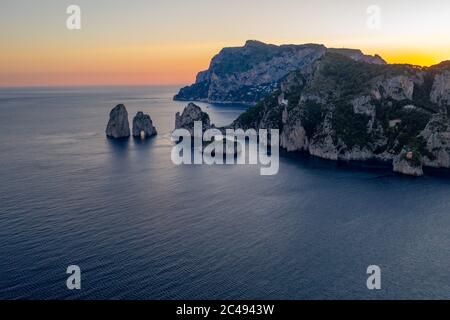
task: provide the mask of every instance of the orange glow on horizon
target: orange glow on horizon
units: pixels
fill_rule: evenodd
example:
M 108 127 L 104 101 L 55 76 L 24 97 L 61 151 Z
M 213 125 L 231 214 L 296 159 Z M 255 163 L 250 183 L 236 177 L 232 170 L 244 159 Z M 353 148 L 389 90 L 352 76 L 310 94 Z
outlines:
M 227 44 L 209 44 L 171 45 L 115 47 L 104 48 L 63 45 L 52 47 L 32 47 L 0 52 L 0 87 L 29 86 L 80 86 L 103 85 L 174 85 L 189 84 L 195 81 L 195 77 L 198 72 L 208 68 L 211 58 Z M 450 58 L 450 53 L 446 58 L 446 50 L 433 50 L 429 48 L 418 50 L 411 48 L 387 48 L 383 50 L 379 50 L 372 48 L 361 49 L 366 54 L 378 54 L 389 63 L 404 63 L 425 66 L 430 66 Z M 359 46 L 347 46 L 357 48 Z
M 210 60 L 218 50 L 217 46 L 194 45 L 175 46 L 171 45 L 159 46 L 137 46 L 110 48 L 72 48 L 68 47 L 58 48 L 22 48 L 17 52 L 0 52 L 0 86 L 59 86 L 82 85 L 163 85 L 187 84 L 193 82 L 197 73 L 208 68 Z
M 317 43 L 332 48 L 348 48 L 359 49 L 368 54 L 378 54 L 390 63 L 401 63 L 428 66 L 450 59 L 450 2 L 441 0 L 414 1 L 398 1 L 378 0 L 376 4 L 381 10 L 379 28 L 371 28 L 368 23 L 373 17 L 368 11 L 371 1 L 345 0 L 341 1 L 323 0 L 282 0 L 274 1 L 256 0 L 240 1 L 236 0 L 222 1 L 194 0 L 187 5 L 181 1 L 98 1 L 80 0 L 79 4 L 82 11 L 80 29 L 74 30 L 67 28 L 67 3 L 63 1 L 17 1 L 9 0 L 2 3 L 0 26 L 0 41 L 2 45 L 0 52 L 0 86 L 39 86 L 167 84 L 188 84 L 193 82 L 198 72 L 207 69 L 212 57 L 224 47 L 241 46 L 249 39 L 280 45 L 287 44 Z
M 432 50 L 428 51 L 424 50 L 404 49 L 393 49 L 384 51 L 382 50 L 377 53 L 386 60 L 390 64 L 410 64 L 424 67 L 428 67 L 450 59 L 450 55 L 444 50 Z

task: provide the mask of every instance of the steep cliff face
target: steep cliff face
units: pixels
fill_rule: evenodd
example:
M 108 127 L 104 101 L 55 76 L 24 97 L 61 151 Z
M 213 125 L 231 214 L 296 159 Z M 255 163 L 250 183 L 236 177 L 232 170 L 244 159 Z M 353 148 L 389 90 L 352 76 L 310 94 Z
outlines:
M 392 162 L 396 172 L 412 175 L 423 175 L 422 166 L 450 168 L 450 123 L 448 115 L 450 102 L 450 63 L 445 63 L 429 68 L 423 68 L 406 65 L 393 65 L 370 63 L 350 58 L 344 55 L 329 51 L 308 67 L 289 74 L 269 96 L 240 116 L 231 126 L 238 128 L 280 128 L 280 145 L 289 151 L 305 151 L 315 156 L 335 160 L 367 160 L 372 159 Z
M 255 41 L 247 41 L 244 47 L 225 48 L 212 59 L 209 69 L 198 74 L 195 84 L 181 89 L 179 93 L 173 98 L 177 100 L 191 100 L 211 102 L 228 102 L 254 104 L 272 92 L 277 86 L 280 80 L 293 71 L 307 68 L 318 59 L 322 57 L 328 50 L 351 58 L 357 61 L 364 61 L 369 63 L 382 64 L 386 63 L 378 56 L 373 57 L 365 55 L 360 50 L 342 49 L 328 49 L 321 45 L 314 44 L 296 45 L 285 45 L 277 46 Z

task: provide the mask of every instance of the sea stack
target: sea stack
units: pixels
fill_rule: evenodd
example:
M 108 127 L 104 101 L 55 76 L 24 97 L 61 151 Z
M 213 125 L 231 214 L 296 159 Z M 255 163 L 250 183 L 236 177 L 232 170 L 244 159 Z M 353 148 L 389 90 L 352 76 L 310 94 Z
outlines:
M 148 138 L 153 136 L 157 134 L 157 131 L 152 122 L 151 117 L 147 114 L 142 113 L 144 112 L 139 111 L 136 115 L 133 120 L 133 129 L 132 131 L 133 137 L 139 137 L 142 139 Z
M 107 137 L 117 139 L 128 138 L 130 135 L 130 131 L 128 117 L 128 112 L 123 104 L 119 104 L 110 112 L 110 116 L 108 124 L 106 129 L 106 133 Z
M 193 103 L 189 103 L 181 114 L 178 111 L 176 114 L 175 125 L 175 129 L 187 129 L 193 136 L 194 132 L 194 122 L 198 121 L 202 121 L 202 127 L 203 131 L 214 127 L 214 125 L 211 125 L 209 115 L 201 110 L 201 108 Z

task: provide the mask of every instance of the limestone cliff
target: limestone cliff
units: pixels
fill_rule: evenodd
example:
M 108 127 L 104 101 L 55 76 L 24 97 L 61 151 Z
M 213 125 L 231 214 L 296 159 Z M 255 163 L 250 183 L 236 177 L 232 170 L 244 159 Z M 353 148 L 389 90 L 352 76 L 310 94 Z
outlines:
M 293 71 L 306 69 L 328 51 L 346 56 L 354 60 L 377 64 L 385 64 L 384 60 L 377 56 L 364 55 L 360 50 L 346 49 L 328 49 L 322 45 L 315 44 L 293 45 L 284 45 L 278 46 L 255 41 L 247 41 L 243 47 L 225 48 L 212 59 L 209 69 L 198 74 L 195 84 L 181 89 L 173 99 L 187 101 L 199 101 L 225 103 L 229 102 L 238 103 L 255 104 L 276 88 L 280 80 Z
M 450 168 L 450 122 L 448 114 L 450 103 L 450 62 L 427 68 L 408 65 L 391 65 L 355 59 L 340 53 L 329 51 L 307 67 L 292 72 L 283 79 L 274 91 L 259 103 L 240 116 L 231 126 L 238 128 L 280 128 L 280 145 L 288 151 L 304 151 L 318 157 L 335 160 L 375 160 L 391 162 L 396 172 L 417 176 L 423 174 L 423 166 L 439 168 Z

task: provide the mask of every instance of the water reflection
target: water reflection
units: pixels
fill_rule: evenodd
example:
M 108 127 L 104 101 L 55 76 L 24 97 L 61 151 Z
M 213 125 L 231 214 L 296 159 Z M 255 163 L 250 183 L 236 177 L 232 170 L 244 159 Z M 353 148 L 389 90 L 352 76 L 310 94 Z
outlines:
M 119 139 L 105 138 L 106 143 L 110 150 L 112 154 L 122 156 L 127 156 L 129 151 L 130 147 L 129 139 L 127 138 Z

